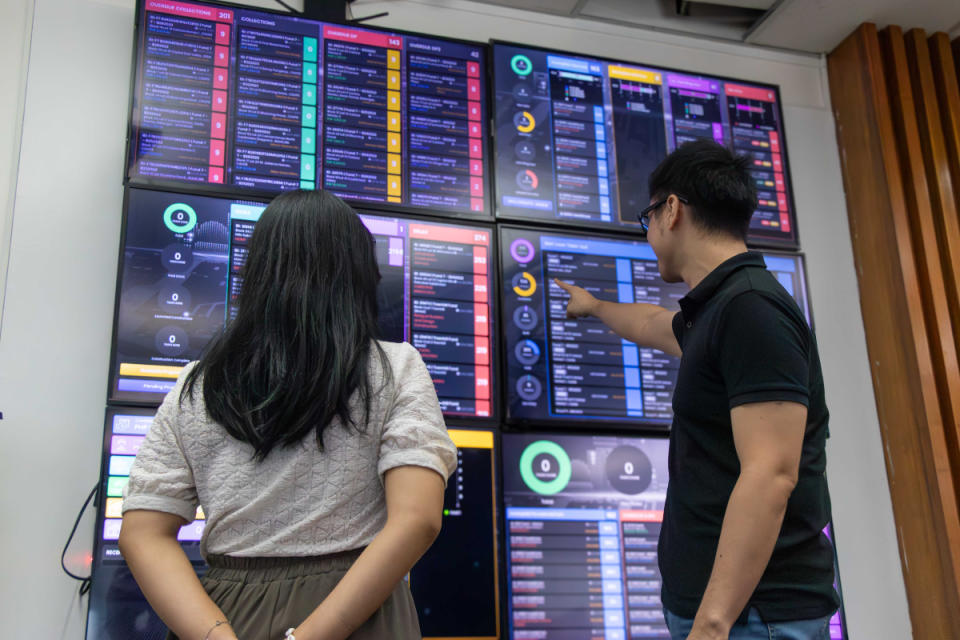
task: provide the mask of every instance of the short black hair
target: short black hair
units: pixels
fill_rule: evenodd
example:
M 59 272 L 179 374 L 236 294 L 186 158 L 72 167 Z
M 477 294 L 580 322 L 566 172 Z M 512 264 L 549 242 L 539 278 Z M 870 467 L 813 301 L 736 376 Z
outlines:
M 694 222 L 704 230 L 711 233 L 718 233 L 745 240 L 751 218 L 757 206 L 757 196 L 754 181 L 748 170 L 749 161 L 748 157 L 735 155 L 730 149 L 710 140 L 698 140 L 683 144 L 665 158 L 649 176 L 649 192 L 653 200 L 660 200 L 672 194 L 684 197 L 692 206 Z

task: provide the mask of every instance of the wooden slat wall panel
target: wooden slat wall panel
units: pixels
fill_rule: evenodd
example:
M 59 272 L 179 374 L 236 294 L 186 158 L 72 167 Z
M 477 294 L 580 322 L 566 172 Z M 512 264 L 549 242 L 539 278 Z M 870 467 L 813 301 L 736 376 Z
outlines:
M 923 151 L 923 164 L 926 171 L 945 284 L 945 294 L 950 310 L 950 314 L 954 335 L 960 330 L 960 253 L 960 229 L 954 197 L 954 185 L 951 175 L 937 90 L 926 35 L 923 30 L 915 29 L 906 34 L 906 50 L 917 107 L 917 119 L 919 126 Z M 953 371 L 951 384 L 960 386 L 960 375 Z M 955 422 L 960 416 L 960 411 L 954 410 L 952 417 Z M 960 344 L 954 343 L 955 353 Z
M 924 162 L 930 184 L 942 264 L 945 276 L 946 293 L 951 309 L 955 353 L 960 354 L 960 206 L 960 129 L 959 99 L 956 92 L 956 76 L 949 48 L 936 48 L 936 35 L 928 40 L 923 30 L 915 29 L 907 33 L 908 58 L 914 77 L 914 89 L 923 105 L 918 114 L 923 134 Z M 960 499 L 960 410 L 955 409 L 951 416 L 952 424 L 945 424 L 945 438 L 952 469 L 955 495 Z M 951 382 L 960 387 L 960 371 L 952 377 Z M 960 556 L 960 539 L 952 541 L 954 546 Z M 940 34 L 942 41 L 946 42 L 947 34 Z M 956 570 L 960 576 L 960 557 Z M 948 68 L 951 72 L 943 75 Z
M 953 188 L 952 193 L 955 212 L 960 212 L 960 82 L 960 70 L 954 65 L 957 61 L 952 52 L 948 36 L 943 33 L 936 33 L 928 39 L 933 85 L 936 91 L 941 119 L 943 142 L 947 156 L 948 169 Z M 954 324 L 955 334 L 958 328 Z M 960 45 L 960 39 L 956 42 Z
M 952 41 L 952 45 L 953 55 L 955 60 L 960 61 L 960 37 L 959 37 Z M 958 79 L 960 79 L 960 66 L 956 66 L 956 70 Z
M 945 428 L 953 429 L 953 416 L 960 415 L 960 372 L 957 361 L 949 300 L 945 293 L 947 277 L 941 265 L 937 226 L 927 178 L 924 168 L 924 150 L 916 114 L 922 100 L 915 100 L 911 82 L 913 71 L 909 68 L 902 30 L 892 25 L 879 35 L 889 95 L 910 228 L 926 327 L 929 336 L 932 360 L 937 380 L 949 381 L 938 394 Z
M 904 126 L 894 127 L 909 122 L 914 95 L 908 74 L 900 73 L 906 66 L 901 33 L 899 62 L 893 52 L 887 57 L 898 71 L 891 79 L 891 92 L 895 92 L 898 117 L 894 117 L 878 34 L 874 25 L 864 24 L 827 57 L 831 97 L 834 106 L 854 252 L 860 283 L 860 294 L 902 562 L 915 638 L 960 638 L 960 577 L 952 542 L 960 531 L 960 522 L 944 428 L 944 411 L 952 425 L 952 397 L 941 403 L 940 393 L 947 357 L 940 353 L 937 367 L 932 356 L 952 330 L 945 295 L 933 296 L 928 271 L 942 271 L 940 255 L 929 251 L 939 245 L 917 217 L 922 208 L 932 217 L 918 124 L 912 119 L 912 136 Z M 926 313 L 943 308 L 947 324 L 931 324 Z M 930 335 L 929 326 L 936 326 L 937 335 Z M 947 351 L 956 357 L 953 343 Z
M 900 27 L 890 26 L 881 35 L 881 47 L 884 58 L 897 137 L 914 245 L 925 318 L 941 408 L 942 428 L 931 424 L 929 459 L 925 460 L 927 471 L 943 493 L 946 516 L 953 520 L 958 510 L 956 500 L 960 486 L 960 451 L 957 439 L 957 421 L 960 417 L 960 369 L 958 365 L 956 332 L 960 327 L 960 305 L 955 274 L 960 274 L 960 263 L 950 257 L 960 258 L 960 241 L 936 95 L 925 36 L 922 31 L 911 31 L 905 40 Z M 950 540 L 942 561 L 953 567 L 956 576 L 960 576 L 960 526 L 945 528 Z

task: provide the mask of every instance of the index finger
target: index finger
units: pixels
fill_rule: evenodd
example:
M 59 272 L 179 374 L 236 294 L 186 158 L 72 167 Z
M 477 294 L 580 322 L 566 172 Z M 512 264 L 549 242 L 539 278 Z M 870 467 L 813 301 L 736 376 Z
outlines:
M 570 293 L 573 286 L 558 279 L 554 278 L 554 282 L 563 289 L 569 293 Z

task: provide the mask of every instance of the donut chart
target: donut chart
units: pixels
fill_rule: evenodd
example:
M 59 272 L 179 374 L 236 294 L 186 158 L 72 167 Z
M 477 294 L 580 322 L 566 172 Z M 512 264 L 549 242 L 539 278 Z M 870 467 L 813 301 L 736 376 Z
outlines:
M 542 495 L 553 495 L 565 489 L 569 482 L 572 474 L 572 466 L 569 456 L 561 446 L 554 442 L 547 440 L 539 440 L 528 445 L 522 453 L 519 464 L 521 476 L 525 484 L 533 491 Z
M 533 296 L 537 289 L 537 283 L 533 276 L 528 272 L 524 271 L 514 278 L 513 286 L 513 290 L 518 296 L 527 297 Z

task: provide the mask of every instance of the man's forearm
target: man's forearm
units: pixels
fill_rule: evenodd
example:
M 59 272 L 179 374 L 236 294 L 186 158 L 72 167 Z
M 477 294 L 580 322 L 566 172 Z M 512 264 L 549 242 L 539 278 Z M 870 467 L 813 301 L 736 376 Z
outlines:
M 598 300 L 592 315 L 600 320 L 621 338 L 646 346 L 645 332 L 651 319 L 660 313 L 667 312 L 665 308 L 656 305 L 644 303 L 621 303 Z
M 788 500 L 794 485 L 788 477 L 772 474 L 742 472 L 728 501 L 711 576 L 692 628 L 706 638 L 727 638 L 729 630 L 745 606 L 760 580 L 772 554 L 782 523 Z

